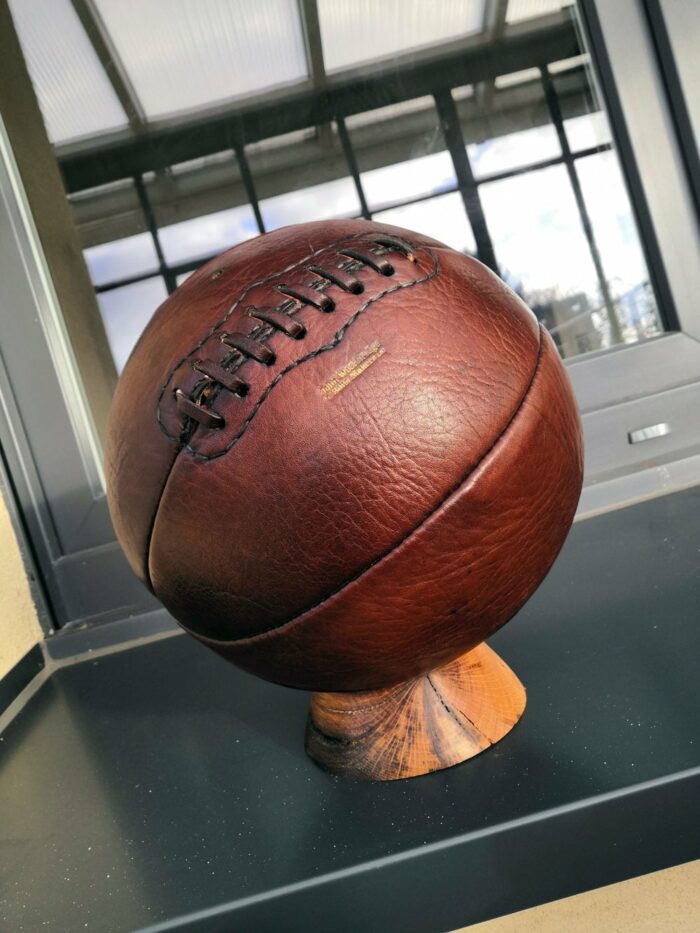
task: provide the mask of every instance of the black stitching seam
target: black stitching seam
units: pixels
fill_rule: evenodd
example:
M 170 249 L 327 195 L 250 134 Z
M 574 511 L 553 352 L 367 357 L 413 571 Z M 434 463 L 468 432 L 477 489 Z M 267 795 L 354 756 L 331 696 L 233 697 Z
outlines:
M 213 325 L 210 329 L 192 349 L 178 361 L 168 373 L 165 381 L 160 389 L 156 405 L 156 416 L 160 429 L 170 441 L 181 443 L 180 436 L 171 434 L 163 422 L 161 411 L 161 403 L 166 390 L 178 369 L 202 347 L 225 323 L 246 298 L 250 292 L 304 265 L 326 251 L 331 251 L 335 249 L 341 244 L 363 238 L 371 238 L 371 233 L 367 231 L 362 231 L 356 234 L 339 239 L 316 250 L 281 270 L 251 284 L 244 289 L 222 318 Z M 425 248 L 430 254 L 437 264 L 437 259 L 431 251 Z M 185 448 L 196 455 L 197 454 L 189 445 Z M 217 454 L 207 458 L 201 457 L 201 459 L 212 459 L 222 454 Z M 258 327 L 252 332 L 257 335 Z
M 318 356 L 338 346 L 348 329 L 369 306 L 390 294 L 397 291 L 425 283 L 437 275 L 439 268 L 439 261 L 437 257 L 432 251 L 426 250 L 434 261 L 434 268 L 424 276 L 411 282 L 403 283 L 393 286 L 375 295 L 364 303 L 346 322 L 327 343 L 323 345 L 294 361 L 278 373 L 262 393 L 237 433 L 224 448 L 210 455 L 201 454 L 188 443 L 184 447 L 194 458 L 204 461 L 210 461 L 226 454 L 243 435 L 256 415 L 259 409 L 274 388 L 286 374 L 305 362 Z
M 354 235 L 344 237 L 311 253 L 282 270 L 256 282 L 245 288 L 223 317 L 216 323 L 190 352 L 179 360 L 169 373 L 159 392 L 156 411 L 157 420 L 161 430 L 169 440 L 177 442 L 179 446 L 163 479 L 161 493 L 154 509 L 145 543 L 144 572 L 148 587 L 154 592 L 150 570 L 150 557 L 152 541 L 161 500 L 167 486 L 176 461 L 183 449 L 187 449 L 195 458 L 206 461 L 215 459 L 226 453 L 240 437 L 251 421 L 253 416 L 273 387 L 285 373 L 308 358 L 335 346 L 340 342 L 350 324 L 373 302 L 400 288 L 422 283 L 437 275 L 439 268 L 439 261 L 436 254 L 427 247 L 414 246 L 414 250 L 422 249 L 429 254 L 434 263 L 434 269 L 424 277 L 404 285 L 395 286 L 374 297 L 359 309 L 336 334 L 331 342 L 308 356 L 299 360 L 282 371 L 268 387 L 246 420 L 240 432 L 224 450 L 208 457 L 193 449 L 189 444 L 183 447 L 179 438 L 170 434 L 162 421 L 160 406 L 164 394 L 176 371 L 203 346 L 206 341 L 225 323 L 252 290 L 268 283 L 304 265 L 323 252 L 334 250 L 340 243 L 371 237 L 366 230 Z
M 541 366 L 543 350 L 545 342 L 542 336 L 543 328 L 540 323 L 538 331 L 540 339 L 536 364 L 526 387 L 508 422 L 479 460 L 451 487 L 433 509 L 428 513 L 396 543 L 391 548 L 368 563 L 334 590 L 287 621 L 251 635 L 227 640 L 214 639 L 206 636 L 196 635 L 204 642 L 223 647 L 254 643 L 278 635 L 297 623 L 305 616 L 333 598 L 402 546 L 406 540 L 419 531 L 444 505 L 451 496 L 478 470 L 511 428 L 525 404 Z

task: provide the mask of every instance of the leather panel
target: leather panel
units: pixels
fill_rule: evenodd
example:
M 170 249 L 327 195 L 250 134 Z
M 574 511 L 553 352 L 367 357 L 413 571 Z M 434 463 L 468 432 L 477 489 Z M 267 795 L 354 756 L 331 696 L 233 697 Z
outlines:
M 227 643 L 201 639 L 229 660 L 261 676 L 296 687 L 336 691 L 380 688 L 419 675 L 471 649 L 508 621 L 534 592 L 562 547 L 574 515 L 582 484 L 582 454 L 580 421 L 568 378 L 549 335 L 543 333 L 543 351 L 536 375 L 521 408 L 491 451 L 451 497 L 388 555 L 334 595 L 281 628 L 250 638 Z

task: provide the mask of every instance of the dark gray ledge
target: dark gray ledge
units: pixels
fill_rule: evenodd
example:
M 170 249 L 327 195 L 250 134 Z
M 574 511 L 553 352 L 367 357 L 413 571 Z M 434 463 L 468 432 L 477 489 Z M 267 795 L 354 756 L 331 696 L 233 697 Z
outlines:
M 134 930 L 159 923 L 158 929 L 288 931 L 444 931 L 700 856 L 700 692 L 696 687 L 700 640 L 700 487 L 577 523 L 549 578 L 519 616 L 490 641 L 526 684 L 529 702 L 523 720 L 503 742 L 470 762 L 420 779 L 383 785 L 355 783 L 326 775 L 306 759 L 302 745 L 308 695 L 260 682 L 238 671 L 187 637 L 167 637 L 109 655 L 103 647 L 84 660 L 59 666 L 7 727 L 0 742 L 0 926 L 6 929 Z

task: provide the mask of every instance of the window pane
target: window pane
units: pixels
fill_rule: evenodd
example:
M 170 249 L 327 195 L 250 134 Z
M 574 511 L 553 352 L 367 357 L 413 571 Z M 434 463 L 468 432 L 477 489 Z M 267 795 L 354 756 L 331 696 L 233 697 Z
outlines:
M 476 245 L 460 193 L 452 193 L 440 197 L 403 206 L 377 213 L 373 217 L 377 221 L 402 227 L 421 233 L 438 240 L 462 252 L 476 254 Z
M 351 178 L 344 178 L 267 198 L 259 203 L 267 231 L 286 225 L 315 220 L 355 216 L 360 213 L 360 206 L 355 186 Z
M 567 139 L 572 152 L 610 143 L 611 139 L 610 129 L 607 119 L 603 113 L 597 112 L 583 115 L 564 120 L 564 127 L 567 135 Z
M 435 104 L 432 96 L 421 96 L 386 106 L 376 108 L 372 110 L 353 114 L 346 118 L 346 126 L 350 129 L 383 122 L 401 116 L 418 112 L 431 110 Z
M 246 147 L 246 155 L 255 186 L 261 212 L 266 230 L 273 230 L 286 225 L 310 221 L 358 216 L 362 211 L 354 182 L 349 174 L 334 125 L 328 123 L 318 128 L 304 128 L 294 133 L 271 137 Z
M 70 195 L 69 200 L 81 243 L 85 250 L 105 244 L 114 243 L 149 231 L 136 190 L 133 179 L 120 179 L 107 184 L 78 191 Z M 124 276 L 132 275 L 131 269 L 124 269 Z
M 167 291 L 162 277 L 157 277 L 98 294 L 98 303 L 117 371 L 121 372 L 135 343 L 156 309 L 167 298 Z
M 481 178 L 513 170 L 561 156 L 561 149 L 546 99 L 539 69 L 534 68 L 497 77 L 493 84 L 484 84 L 481 102 L 470 100 L 457 103 L 468 155 L 475 178 Z
M 83 251 L 93 284 L 97 286 L 157 270 L 158 260 L 152 236 L 149 232 L 88 248 Z
M 566 356 L 610 345 L 609 329 L 601 321 L 601 298 L 599 284 L 567 174 L 563 165 L 549 168 L 504 180 L 485 184 L 480 189 L 482 202 L 502 276 L 524 299 L 553 331 L 562 352 Z
M 548 66 L 561 110 L 569 146 L 574 152 L 613 142 L 608 120 L 597 99 L 588 55 L 581 55 L 572 59 L 556 61 Z
M 508 134 L 479 144 L 468 145 L 467 149 L 474 175 L 478 178 L 502 172 L 560 156 L 561 150 L 554 126 L 547 125 Z
M 457 186 L 453 163 L 450 155 L 446 150 L 400 163 L 375 169 L 362 173 L 361 178 L 364 192 L 370 209 L 425 195 L 436 194 Z
M 532 81 L 540 81 L 540 72 L 538 68 L 529 68 L 519 71 L 506 73 L 495 77 L 494 86 L 498 89 L 505 88 L 520 84 L 525 84 Z
M 421 97 L 357 114 L 347 120 L 350 139 L 359 170 L 366 201 L 373 212 L 399 203 L 449 190 L 457 186 L 452 158 L 446 148 L 433 97 Z
M 249 205 L 241 206 L 184 221 L 163 227 L 160 231 L 160 240 L 166 261 L 174 265 L 191 260 L 202 259 L 216 254 L 258 234 L 258 229 L 252 209 Z
M 577 160 L 577 170 L 610 290 L 615 301 L 624 342 L 629 342 L 660 333 L 662 329 L 659 315 L 629 201 L 616 157 L 612 152 L 605 152 Z

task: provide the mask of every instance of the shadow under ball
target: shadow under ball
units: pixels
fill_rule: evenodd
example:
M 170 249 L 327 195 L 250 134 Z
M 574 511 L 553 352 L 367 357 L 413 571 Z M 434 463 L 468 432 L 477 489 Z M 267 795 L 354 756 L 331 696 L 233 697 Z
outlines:
M 187 631 L 235 664 L 273 682 L 314 691 L 307 730 L 307 751 L 328 769 L 360 777 L 392 779 L 421 774 L 464 761 L 507 734 L 523 712 L 526 697 L 520 681 L 483 642 L 514 615 L 541 582 L 562 546 L 574 516 L 582 481 L 581 425 L 569 381 L 552 340 L 523 302 L 482 264 L 420 234 L 366 221 L 330 221 L 285 228 L 239 245 L 199 269 L 158 309 L 137 344 L 119 381 L 111 414 L 106 454 L 109 505 L 118 537 L 132 568 Z

